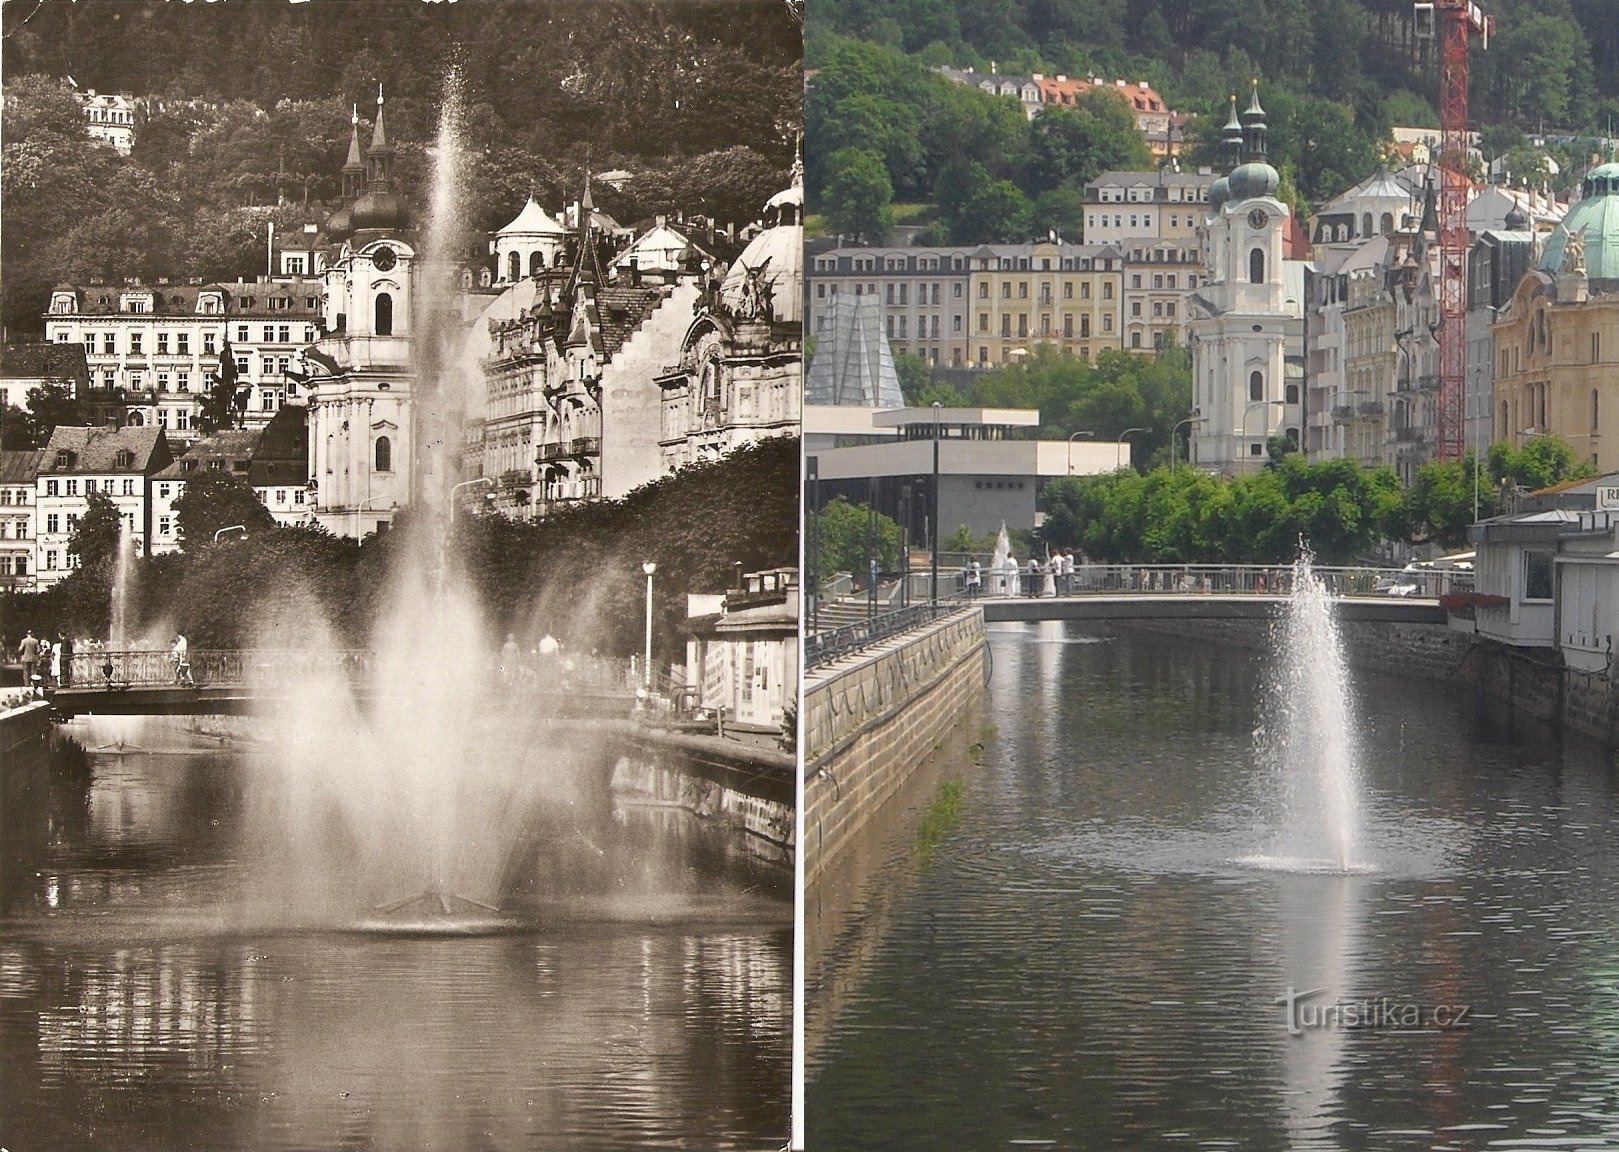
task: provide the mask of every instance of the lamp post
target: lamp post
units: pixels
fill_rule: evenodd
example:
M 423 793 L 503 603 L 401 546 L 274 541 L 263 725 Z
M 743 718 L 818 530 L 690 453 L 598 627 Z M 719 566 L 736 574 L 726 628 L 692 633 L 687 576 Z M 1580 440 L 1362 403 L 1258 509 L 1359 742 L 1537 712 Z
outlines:
M 380 496 L 370 496 L 362 500 L 356 511 L 363 518 L 363 513 L 373 501 L 380 500 L 384 498 Z M 362 547 L 366 538 L 362 530 L 362 534 L 360 537 L 360 543 Z M 398 503 L 390 501 L 390 509 L 396 508 Z
M 1118 461 L 1116 455 L 1116 469 L 1133 466 L 1133 462 L 1128 455 L 1127 438 L 1134 433 L 1146 433 L 1150 429 L 1143 427 L 1130 427 L 1120 433 L 1116 441 L 1118 454 L 1124 455 L 1123 461 Z
M 1275 405 L 1279 406 L 1284 404 L 1282 400 L 1271 399 L 1249 402 L 1244 411 L 1242 423 L 1242 438 L 1246 447 L 1246 432 L 1248 416 L 1254 410 Z
M 244 539 L 247 537 L 246 525 L 237 524 L 219 529 L 214 534 L 214 542 L 218 543 L 221 537 L 226 533 L 237 531 L 241 532 Z
M 656 562 L 647 561 L 642 564 L 642 570 L 646 577 L 646 599 L 643 686 L 649 698 L 652 684 L 651 675 L 653 609 L 653 575 L 656 569 Z
M 1170 449 L 1171 455 L 1170 462 L 1172 475 L 1176 469 L 1176 459 L 1175 450 L 1177 434 L 1181 427 L 1203 422 L 1203 419 L 1195 408 L 1191 415 L 1173 426 L 1170 441 Z
M 942 403 L 934 400 L 932 407 L 934 416 L 932 466 L 932 514 L 931 537 L 930 605 L 937 606 L 938 596 L 939 534 L 942 523 L 939 504 L 940 488 L 940 443 Z
M 479 485 L 493 486 L 494 480 L 489 477 L 479 477 L 458 483 L 452 486 L 449 496 L 450 508 L 450 520 L 452 527 L 455 522 L 458 506 L 456 499 L 456 494 L 460 489 Z
M 1066 459 L 1067 467 L 1067 475 L 1073 476 L 1072 457 L 1072 444 L 1076 438 L 1094 436 L 1095 432 L 1091 430 L 1082 430 L 1071 433 L 1067 439 Z

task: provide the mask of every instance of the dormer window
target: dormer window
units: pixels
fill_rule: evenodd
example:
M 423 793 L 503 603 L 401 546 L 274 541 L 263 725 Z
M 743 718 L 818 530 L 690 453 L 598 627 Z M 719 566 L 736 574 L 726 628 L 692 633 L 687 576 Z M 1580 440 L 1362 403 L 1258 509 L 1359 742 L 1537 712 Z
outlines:
M 74 297 L 70 294 L 63 293 L 53 297 L 51 309 L 54 314 L 68 314 L 74 312 Z
M 114 462 L 116 470 L 126 470 L 133 467 L 133 455 L 131 451 L 127 449 L 121 449 L 116 453 Z
M 71 467 L 72 461 L 72 454 L 69 450 L 63 449 L 59 449 L 56 455 L 55 466 L 57 470 L 63 470 Z

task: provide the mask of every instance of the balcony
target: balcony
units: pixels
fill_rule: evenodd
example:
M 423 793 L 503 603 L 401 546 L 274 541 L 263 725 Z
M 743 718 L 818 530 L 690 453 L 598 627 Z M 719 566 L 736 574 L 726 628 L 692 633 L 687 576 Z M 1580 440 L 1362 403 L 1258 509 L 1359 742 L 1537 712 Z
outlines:
M 1394 433 L 1395 440 L 1400 443 L 1422 443 L 1428 438 L 1423 428 L 1397 428 Z
M 502 473 L 497 480 L 497 487 L 502 490 L 513 490 L 531 486 L 533 482 L 532 474 L 527 469 L 512 469 Z
M 567 453 L 567 444 L 563 442 L 548 442 L 540 445 L 537 454 L 537 461 L 541 463 L 562 459 Z
M 1438 391 L 1440 387 L 1440 376 L 1431 374 L 1420 375 L 1416 379 L 1416 391 Z
M 567 456 L 581 458 L 599 455 L 601 451 L 601 440 L 599 436 L 585 436 L 572 438 L 568 443 Z
M 1351 404 L 1339 404 L 1332 407 L 1332 415 L 1334 422 L 1345 423 L 1353 419 L 1355 415 L 1355 406 Z
M 1358 403 L 1356 407 L 1358 415 L 1362 417 L 1375 417 L 1382 416 L 1384 412 L 1384 404 L 1379 401 L 1364 401 Z

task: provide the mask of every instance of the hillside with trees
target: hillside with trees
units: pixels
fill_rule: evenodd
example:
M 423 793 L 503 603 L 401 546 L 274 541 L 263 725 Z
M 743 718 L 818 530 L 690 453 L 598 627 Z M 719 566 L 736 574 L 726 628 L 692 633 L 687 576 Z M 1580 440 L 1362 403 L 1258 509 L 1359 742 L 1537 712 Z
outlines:
M 1193 115 L 1187 164 L 1211 163 L 1228 96 L 1259 77 L 1270 122 L 1270 156 L 1283 178 L 1282 193 L 1298 210 L 1333 197 L 1370 172 L 1395 125 L 1438 128 L 1435 46 L 1416 37 L 1410 0 L 1091 0 L 1077 5 L 1046 0 L 816 0 L 807 11 L 806 60 L 814 70 L 806 107 L 810 212 L 825 212 L 825 231 L 863 235 L 898 204 L 927 203 L 930 242 L 1020 241 L 1053 229 L 1078 238 L 1077 190 L 1106 168 L 1141 165 L 1100 100 L 1053 125 L 1025 121 L 1014 101 L 954 85 L 933 70 L 942 65 L 1019 74 L 1098 75 L 1151 82 L 1171 108 Z M 1605 0 L 1491 0 L 1498 36 L 1471 57 L 1471 110 L 1488 158 L 1511 155 L 1513 172 L 1532 172 L 1539 159 L 1526 147 L 1526 131 L 1584 137 L 1559 145 L 1564 171 L 1585 161 L 1619 119 L 1619 25 Z M 833 157 L 863 164 L 866 209 L 853 220 L 826 191 L 838 172 Z M 880 159 L 890 194 L 885 202 L 873 159 Z
M 412 204 L 422 204 L 445 72 L 458 65 L 466 85 L 467 220 L 474 231 L 500 227 L 533 195 L 552 208 L 580 196 L 586 171 L 627 170 L 630 179 L 593 188 L 597 207 L 626 222 L 680 209 L 745 224 L 785 182 L 796 151 L 802 100 L 800 28 L 783 6 L 714 1 L 577 4 L 523 0 L 461 0 L 453 5 L 362 0 L 191 5 L 119 0 L 52 1 L 24 13 L 5 11 L 3 204 L 4 318 L 13 332 L 37 331 L 49 286 L 64 279 L 166 275 L 228 279 L 260 269 L 267 223 L 283 228 L 322 218 L 334 207 L 355 103 L 368 140 L 381 83 L 402 191 Z M 134 152 L 127 159 L 89 139 L 67 78 L 85 88 L 137 97 Z

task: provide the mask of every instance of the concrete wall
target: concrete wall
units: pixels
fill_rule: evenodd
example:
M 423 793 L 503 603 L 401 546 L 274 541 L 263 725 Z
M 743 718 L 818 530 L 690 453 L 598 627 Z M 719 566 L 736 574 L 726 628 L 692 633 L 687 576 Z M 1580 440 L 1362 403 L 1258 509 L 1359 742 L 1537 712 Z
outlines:
M 820 874 L 833 867 L 883 805 L 896 796 L 919 765 L 961 723 L 974 721 L 985 691 L 986 643 L 981 610 L 974 606 L 897 638 L 852 660 L 807 676 L 804 699 L 804 838 L 806 891 L 813 891 Z

